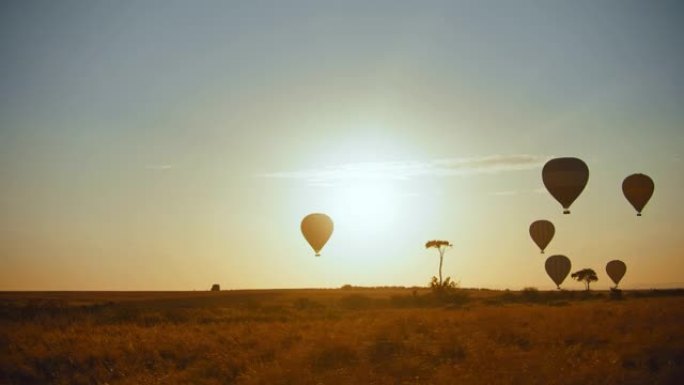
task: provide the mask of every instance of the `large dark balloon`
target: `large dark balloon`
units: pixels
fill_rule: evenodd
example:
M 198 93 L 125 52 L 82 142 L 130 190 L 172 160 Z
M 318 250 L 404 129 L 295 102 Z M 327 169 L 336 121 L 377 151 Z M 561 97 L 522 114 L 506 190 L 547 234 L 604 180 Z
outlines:
M 327 215 L 319 213 L 314 213 L 306 216 L 301 223 L 301 231 L 307 241 L 316 253 L 315 256 L 320 256 L 320 252 L 329 239 L 333 231 L 333 222 Z
M 584 189 L 587 183 L 589 176 L 589 170 L 586 164 L 582 160 L 572 157 L 556 158 L 548 161 L 543 168 L 542 173 L 543 183 L 551 195 L 561 204 L 564 209 L 563 214 L 570 214 L 569 206 L 574 202 Z
M 545 263 L 545 268 L 547 273 L 557 286 L 558 289 L 560 289 L 560 284 L 562 283 L 569 273 L 571 268 L 571 263 L 569 259 L 563 255 L 555 255 L 548 257 Z
M 633 174 L 624 179 L 622 185 L 622 189 L 626 199 L 630 202 L 637 212 L 637 216 L 641 216 L 641 212 L 652 196 L 654 191 L 654 182 L 649 176 L 639 173 L 637 174 Z
M 608 262 L 606 266 L 606 271 L 608 275 L 615 284 L 616 289 L 620 281 L 624 276 L 626 272 L 626 264 L 619 260 L 613 260 Z
M 531 237 L 540 249 L 542 254 L 544 253 L 544 250 L 548 245 L 552 239 L 555 233 L 555 228 L 552 222 L 545 220 L 537 220 L 532 223 L 529 228 L 529 232 Z

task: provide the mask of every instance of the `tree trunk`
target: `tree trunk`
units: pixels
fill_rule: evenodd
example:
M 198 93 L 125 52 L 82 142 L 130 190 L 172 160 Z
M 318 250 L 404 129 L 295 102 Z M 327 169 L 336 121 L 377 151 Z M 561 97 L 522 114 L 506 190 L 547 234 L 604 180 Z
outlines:
M 440 257 L 439 274 L 439 280 L 440 288 L 442 285 L 442 274 L 443 256 L 444 252 L 440 249 Z

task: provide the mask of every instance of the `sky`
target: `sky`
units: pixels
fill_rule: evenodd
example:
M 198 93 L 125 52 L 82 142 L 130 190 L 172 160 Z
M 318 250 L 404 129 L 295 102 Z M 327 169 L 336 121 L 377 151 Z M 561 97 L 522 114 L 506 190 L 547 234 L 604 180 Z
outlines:
M 225 289 L 424 285 L 438 272 L 438 254 L 423 247 L 427 239 L 448 239 L 454 246 L 445 254 L 444 273 L 465 287 L 553 289 L 554 285 L 543 269 L 547 255 L 564 254 L 572 260 L 572 271 L 593 267 L 600 279 L 592 286 L 603 290 L 611 286 L 604 264 L 615 258 L 628 264 L 621 288 L 684 287 L 684 206 L 680 201 L 684 185 L 684 3 L 677 1 L 582 0 L 574 1 L 174 1 L 7 1 L 0 7 L 0 290 L 207 290 L 215 282 Z M 568 216 L 545 189 L 540 174 L 546 160 L 565 156 L 581 157 L 590 168 L 590 180 Z M 315 211 L 328 214 L 335 223 L 334 233 L 318 258 L 301 235 L 300 220 Z M 657 187 L 641 218 L 621 194 L 622 179 L 635 172 L 651 175 Z M 557 233 L 543 256 L 528 236 L 529 223 L 544 218 L 554 222 Z M 584 289 L 568 277 L 562 287 Z

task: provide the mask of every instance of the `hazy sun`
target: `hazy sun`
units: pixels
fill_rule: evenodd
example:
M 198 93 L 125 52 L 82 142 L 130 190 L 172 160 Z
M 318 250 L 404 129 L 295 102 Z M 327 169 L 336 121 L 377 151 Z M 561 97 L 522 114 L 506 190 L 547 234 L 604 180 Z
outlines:
M 400 194 L 397 190 L 397 187 L 386 181 L 356 181 L 335 188 L 333 195 L 333 210 L 338 220 L 342 224 L 356 228 L 373 228 L 379 231 L 386 229 L 396 216 L 399 205 Z

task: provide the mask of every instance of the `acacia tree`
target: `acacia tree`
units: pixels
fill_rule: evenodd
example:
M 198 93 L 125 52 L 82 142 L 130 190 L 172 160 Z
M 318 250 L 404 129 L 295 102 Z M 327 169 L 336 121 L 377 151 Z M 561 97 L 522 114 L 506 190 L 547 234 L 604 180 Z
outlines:
M 447 248 L 451 248 L 453 245 L 449 241 L 443 240 L 431 240 L 425 243 L 426 249 L 433 248 L 437 249 L 439 253 L 440 258 L 439 271 L 439 284 L 441 287 L 443 283 L 442 274 L 443 258 L 445 251 L 446 253 Z
M 571 277 L 579 282 L 584 282 L 587 291 L 591 290 L 590 289 L 590 283 L 592 282 L 599 281 L 596 272 L 592 269 L 586 268 L 571 274 Z

